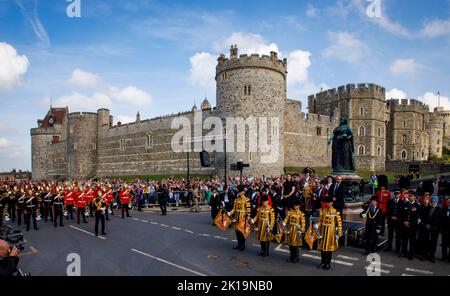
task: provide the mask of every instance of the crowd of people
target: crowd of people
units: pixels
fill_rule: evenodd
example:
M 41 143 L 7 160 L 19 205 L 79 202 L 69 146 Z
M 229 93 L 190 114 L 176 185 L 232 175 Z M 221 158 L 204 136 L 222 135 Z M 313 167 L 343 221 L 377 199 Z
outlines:
M 261 256 L 268 256 L 270 240 L 284 241 L 290 248 L 289 262 L 298 262 L 298 248 L 307 240 L 306 236 L 315 237 L 322 252 L 321 269 L 329 269 L 331 253 L 337 249 L 339 240 L 343 233 L 342 221 L 346 188 L 341 176 L 318 178 L 312 169 L 306 167 L 302 174 L 256 178 L 248 176 L 241 180 L 237 177 L 230 178 L 225 182 L 219 178 L 197 179 L 192 180 L 171 178 L 159 181 L 138 179 L 129 183 L 123 180 L 106 179 L 82 181 L 78 180 L 61 182 L 51 181 L 0 184 L 0 226 L 5 221 L 25 226 L 27 232 L 32 228 L 39 231 L 38 223 L 52 222 L 55 227 L 63 227 L 65 221 L 73 220 L 77 223 L 86 223 L 89 217 L 95 218 L 95 234 L 105 235 L 105 221 L 118 210 L 122 219 L 130 216 L 130 209 L 135 208 L 139 211 L 146 207 L 159 205 L 162 215 L 166 215 L 168 203 L 178 206 L 186 206 L 197 212 L 200 204 L 209 204 L 211 211 L 211 217 L 216 226 L 218 217 L 228 217 L 236 229 L 237 243 L 236 249 L 243 251 L 249 227 L 255 231 L 257 238 L 261 243 Z M 449 260 L 448 250 L 450 239 L 450 222 L 448 202 L 450 186 L 443 180 L 436 180 L 431 187 L 423 184 L 415 191 L 408 190 L 409 186 L 403 177 L 396 181 L 400 190 L 392 194 L 388 189 L 386 176 L 378 176 L 375 192 L 370 201 L 364 205 L 361 214 L 366 223 L 365 234 L 366 254 L 376 252 L 379 235 L 384 236 L 387 227 L 387 251 L 391 251 L 394 246 L 399 255 L 413 259 L 416 255 L 434 262 L 438 239 L 442 234 L 442 259 Z M 317 221 L 312 222 L 315 216 Z

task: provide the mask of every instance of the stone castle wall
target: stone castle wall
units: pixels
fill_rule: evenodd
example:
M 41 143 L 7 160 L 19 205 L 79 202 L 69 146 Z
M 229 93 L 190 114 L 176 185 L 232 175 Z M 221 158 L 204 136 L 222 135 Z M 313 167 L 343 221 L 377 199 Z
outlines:
M 329 148 L 329 154 L 327 157 L 327 142 L 334 129 L 338 126 L 339 122 L 338 116 L 332 117 L 313 113 L 306 114 L 301 111 L 301 101 L 285 100 L 285 125 L 284 143 L 285 157 L 285 167 L 300 167 L 304 166 L 317 167 L 323 167 L 330 166 L 331 162 L 331 145 Z

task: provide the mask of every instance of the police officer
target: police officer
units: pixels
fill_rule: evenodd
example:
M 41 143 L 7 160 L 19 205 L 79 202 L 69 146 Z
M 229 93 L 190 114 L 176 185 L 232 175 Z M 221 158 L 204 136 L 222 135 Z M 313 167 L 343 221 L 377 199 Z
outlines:
M 402 249 L 402 253 L 399 257 L 408 257 L 409 260 L 413 260 L 415 253 L 416 241 L 416 237 L 418 229 L 419 220 L 420 214 L 420 204 L 416 201 L 416 197 L 413 193 L 409 193 L 408 197 L 408 201 L 404 204 L 403 215 L 403 227 Z
M 401 248 L 401 241 L 402 235 L 401 231 L 403 226 L 402 225 L 402 215 L 403 217 L 402 211 L 404 208 L 404 201 L 400 197 L 400 192 L 398 191 L 394 193 L 394 198 L 388 201 L 387 208 L 388 239 L 387 246 L 385 253 L 392 250 L 393 243 L 395 234 L 395 249 L 397 253 L 400 253 Z

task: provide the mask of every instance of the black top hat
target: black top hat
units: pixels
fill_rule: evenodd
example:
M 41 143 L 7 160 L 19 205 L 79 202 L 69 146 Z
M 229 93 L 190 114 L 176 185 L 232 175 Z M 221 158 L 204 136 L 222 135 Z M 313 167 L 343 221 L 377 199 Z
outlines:
M 268 195 L 265 194 L 261 196 L 261 203 L 267 201 L 268 201 Z
M 378 197 L 375 195 L 373 195 L 370 200 L 371 201 L 377 201 L 378 203 Z
M 328 196 L 324 198 L 324 202 L 328 203 L 333 202 L 334 202 L 332 197 L 330 196 Z

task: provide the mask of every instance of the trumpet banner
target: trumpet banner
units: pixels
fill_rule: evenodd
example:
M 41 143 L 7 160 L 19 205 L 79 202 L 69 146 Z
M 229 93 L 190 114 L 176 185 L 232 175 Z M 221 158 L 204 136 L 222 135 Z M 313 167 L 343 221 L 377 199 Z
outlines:
M 275 235 L 274 238 L 277 242 L 277 243 L 281 243 L 283 241 L 283 237 L 285 233 L 284 226 L 283 228 L 282 222 L 278 222 L 277 225 L 277 230 Z
M 252 228 L 250 223 L 247 219 L 243 219 L 236 225 L 236 229 L 241 232 L 244 236 L 246 238 L 248 237 L 252 230 Z
M 222 231 L 226 231 L 232 222 L 231 218 L 229 217 L 224 213 L 223 213 L 221 209 L 214 220 L 215 225 Z
M 314 243 L 317 239 L 318 235 L 316 230 L 312 228 L 312 223 L 311 223 L 306 232 L 304 237 L 305 241 L 308 245 L 311 251 L 313 249 L 313 245 Z

